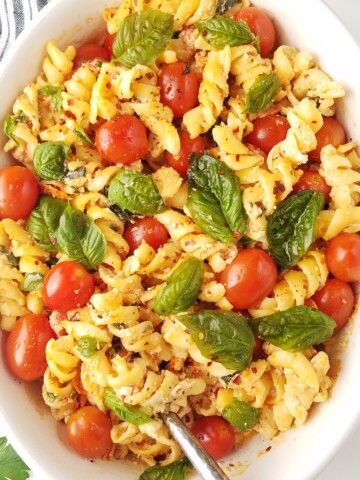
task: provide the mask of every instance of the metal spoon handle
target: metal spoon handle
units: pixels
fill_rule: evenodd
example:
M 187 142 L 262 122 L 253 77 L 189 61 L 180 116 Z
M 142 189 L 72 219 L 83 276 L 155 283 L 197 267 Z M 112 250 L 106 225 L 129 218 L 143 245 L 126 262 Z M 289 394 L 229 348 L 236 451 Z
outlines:
M 229 478 L 221 468 L 205 450 L 201 445 L 193 434 L 189 430 L 179 417 L 175 414 L 170 412 L 166 414 L 161 415 L 163 420 L 166 424 L 174 437 L 177 441 L 197 471 L 204 480 L 230 480 Z

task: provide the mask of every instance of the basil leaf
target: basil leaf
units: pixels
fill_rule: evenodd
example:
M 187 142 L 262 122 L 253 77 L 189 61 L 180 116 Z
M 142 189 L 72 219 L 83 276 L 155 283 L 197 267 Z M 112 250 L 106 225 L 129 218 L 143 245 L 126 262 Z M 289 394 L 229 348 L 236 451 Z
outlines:
M 216 16 L 210 19 L 198 22 L 196 25 L 199 32 L 205 38 L 208 43 L 217 49 L 221 50 L 228 45 L 232 47 L 256 42 L 256 38 L 246 23 L 242 21 L 236 21 L 232 19 L 221 16 Z
M 324 197 L 322 193 L 317 192 L 310 190 L 303 190 L 296 194 L 289 197 L 280 204 L 272 215 L 268 217 L 267 235 L 269 246 L 269 254 L 276 262 L 282 270 L 290 268 L 298 263 L 300 259 L 306 252 L 314 240 L 314 235 L 316 219 L 324 204 Z
M 231 8 L 237 3 L 238 3 L 238 0 L 218 0 L 217 3 L 216 10 L 216 14 L 219 15 L 223 14 L 224 13 Z
M 60 111 L 62 106 L 62 87 L 60 86 L 58 87 L 50 85 L 41 88 L 39 91 L 40 94 L 50 96 L 50 102 L 53 107 L 55 111 Z
M 19 143 L 13 134 L 14 128 L 15 130 L 16 123 L 15 119 L 11 116 L 7 116 L 4 121 L 3 129 L 5 134 L 12 140 L 13 140 L 17 147 L 18 145 L 19 147 Z
M 185 480 L 185 476 L 188 469 L 193 468 L 191 463 L 186 457 L 178 461 L 176 461 L 164 466 L 153 466 L 148 468 L 140 475 L 139 480 Z
M 111 180 L 108 192 L 108 198 L 110 202 L 116 205 L 123 210 L 127 210 L 133 213 L 141 215 L 154 215 L 163 211 L 167 208 L 164 203 L 155 183 L 151 176 L 134 171 L 135 170 L 126 169 L 117 173 L 115 177 Z
M 82 356 L 86 358 L 90 358 L 91 357 L 98 351 L 106 345 L 106 342 L 100 340 L 94 337 L 87 335 L 79 338 L 77 342 L 77 348 Z
M 5 255 L 8 261 L 11 265 L 17 266 L 19 262 L 17 258 L 11 253 L 6 251 L 6 249 L 4 246 L 0 246 L 0 255 Z
M 118 217 L 120 220 L 130 222 L 133 220 L 133 214 L 130 212 L 126 210 L 121 209 L 116 205 L 111 205 L 110 208 Z
M 252 319 L 251 325 L 259 337 L 284 350 L 295 352 L 305 350 L 311 346 L 322 343 L 329 339 L 333 334 L 336 323 L 332 318 L 326 315 L 319 310 L 303 306 L 297 306 L 284 311 L 278 312 L 268 316 Z
M 68 149 L 64 142 L 60 141 L 54 142 L 45 142 L 37 146 L 34 151 L 34 157 L 33 157 L 35 172 L 41 179 L 48 180 L 61 180 L 65 175 L 67 170 L 66 165 Z
M 84 142 L 90 146 L 94 147 L 94 144 L 83 129 L 79 126 L 76 126 L 74 130 L 74 133 Z
M 142 411 L 130 405 L 126 404 L 119 399 L 116 395 L 115 391 L 111 387 L 106 387 L 104 393 L 104 405 L 108 408 L 120 418 L 125 421 L 134 425 L 141 425 L 152 421 L 151 417 Z
M 86 168 L 84 167 L 80 167 L 76 169 L 71 171 L 69 170 L 64 178 L 65 179 L 77 179 L 82 177 L 86 175 Z
M 203 356 L 209 359 L 220 363 L 227 368 L 240 371 L 244 370 L 250 363 L 252 358 L 252 351 L 255 344 L 255 340 L 246 318 L 239 313 L 208 310 L 203 310 L 192 314 L 177 315 L 177 319 L 185 325 L 189 331 L 192 339 L 198 347 Z
M 155 299 L 154 309 L 156 313 L 162 315 L 182 312 L 194 305 L 200 292 L 204 274 L 204 266 L 203 262 L 194 257 L 191 257 L 181 262 L 179 266 L 174 270 L 166 282 L 159 291 Z
M 249 430 L 255 426 L 259 419 L 260 415 L 258 410 L 247 403 L 243 401 L 237 399 L 233 399 L 221 412 L 222 417 L 235 427 L 241 430 Z
M 174 19 L 173 15 L 159 11 L 150 9 L 145 11 L 127 16 L 121 23 L 113 45 L 113 53 L 117 60 L 130 69 L 137 64 L 148 65 L 155 61 L 158 56 L 163 53 L 173 33 L 173 27 Z
M 44 276 L 44 275 L 40 273 L 35 272 L 33 273 L 29 273 L 26 275 L 21 287 L 22 290 L 27 292 L 34 291 L 41 289 L 43 284 Z
M 32 210 L 27 222 L 27 230 L 41 248 L 50 252 L 57 252 L 58 250 L 57 245 L 56 232 L 58 228 L 61 216 L 67 207 L 67 202 L 63 200 L 44 195 L 45 196 L 41 196 L 35 209 Z
M 262 112 L 266 110 L 271 107 L 274 99 L 280 89 L 280 82 L 277 76 L 273 74 L 260 76 L 256 79 L 254 83 L 250 89 L 246 97 L 246 113 L 257 113 Z
M 106 251 L 106 241 L 104 235 L 91 218 L 81 211 L 72 208 L 68 206 L 61 217 L 57 234 L 59 249 L 65 253 L 71 260 L 81 263 L 85 268 L 90 269 L 94 268 L 100 264 L 105 257 Z
M 29 468 L 13 448 L 7 441 L 6 437 L 0 437 L 0 480 L 27 480 L 29 477 Z

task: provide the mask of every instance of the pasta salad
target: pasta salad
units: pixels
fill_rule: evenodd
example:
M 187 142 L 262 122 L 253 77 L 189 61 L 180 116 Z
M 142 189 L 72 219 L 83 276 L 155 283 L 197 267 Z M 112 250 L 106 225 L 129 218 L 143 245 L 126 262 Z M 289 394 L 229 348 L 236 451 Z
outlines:
M 3 125 L 9 139 L 4 149 L 23 165 L 0 170 L 0 326 L 6 333 L 6 359 L 12 375 L 25 382 L 41 380 L 43 398 L 56 421 L 65 422 L 68 442 L 82 457 L 137 460 L 147 467 L 140 479 L 183 478 L 191 466 L 161 419 L 161 412 L 176 412 L 215 459 L 222 458 L 256 433 L 270 439 L 294 426 L 304 424 L 313 405 L 327 400 L 332 386 L 328 340 L 348 322 L 356 303 L 350 283 L 360 280 L 359 194 L 360 162 L 354 142 L 347 142 L 345 130 L 336 118 L 336 99 L 345 95 L 343 88 L 323 72 L 311 55 L 280 43 L 272 17 L 244 0 L 173 0 L 164 2 L 123 0 L 118 7 L 103 10 L 106 29 L 99 42 L 61 48 L 50 39 L 39 77 L 23 89 Z

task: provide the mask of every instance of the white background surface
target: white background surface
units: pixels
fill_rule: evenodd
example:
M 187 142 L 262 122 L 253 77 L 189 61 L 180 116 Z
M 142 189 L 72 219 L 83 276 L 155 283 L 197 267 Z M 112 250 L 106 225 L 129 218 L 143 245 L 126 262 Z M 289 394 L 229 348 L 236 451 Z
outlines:
M 359 450 L 360 444 L 360 425 L 354 425 L 354 431 L 327 467 L 315 480 L 355 480 L 360 479 L 360 454 Z M 328 4 L 347 27 L 360 45 L 360 0 L 323 0 Z M 42 480 L 39 476 L 32 474 L 31 477 L 32 480 Z M 317 445 L 313 447 L 321 450 L 321 445 Z M 0 436 L 3 435 L 0 424 Z

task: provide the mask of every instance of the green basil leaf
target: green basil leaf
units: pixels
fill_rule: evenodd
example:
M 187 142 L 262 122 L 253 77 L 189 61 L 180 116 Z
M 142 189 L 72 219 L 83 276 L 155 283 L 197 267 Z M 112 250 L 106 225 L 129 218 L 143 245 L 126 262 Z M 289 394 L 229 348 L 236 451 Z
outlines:
M 193 468 L 191 463 L 186 457 L 178 461 L 176 461 L 164 466 L 153 466 L 148 468 L 140 475 L 139 480 L 184 480 L 188 469 Z
M 24 291 L 28 291 L 26 292 L 35 291 L 41 289 L 43 284 L 44 276 L 43 274 L 35 272 L 31 273 L 29 273 L 26 275 L 21 288 Z
M 275 211 L 269 218 L 267 229 L 267 236 L 269 244 L 269 254 L 276 262 L 282 270 L 290 268 L 298 263 L 300 259 L 306 252 L 314 240 L 314 234 L 316 219 L 324 204 L 324 197 L 322 193 L 317 192 L 310 190 L 303 190 L 296 194 L 289 197 L 280 204 Z
M 235 427 L 241 430 L 247 430 L 251 429 L 255 426 L 259 419 L 260 415 L 258 410 L 247 403 L 243 401 L 237 399 L 233 399 L 221 412 L 222 417 Z
M 95 353 L 103 348 L 106 344 L 106 342 L 102 341 L 97 338 L 87 335 L 79 338 L 77 342 L 77 348 L 82 356 L 86 358 L 88 358 L 92 357 Z
M 280 82 L 277 76 L 273 74 L 260 76 L 256 79 L 254 83 L 250 89 L 246 97 L 246 113 L 259 113 L 264 111 L 268 109 L 272 106 L 273 101 L 280 89 Z
M 110 208 L 118 217 L 120 220 L 130 222 L 133 220 L 133 214 L 130 212 L 126 210 L 121 209 L 116 205 L 111 205 Z
M 204 266 L 203 262 L 194 257 L 189 257 L 180 263 L 180 264 L 172 273 L 166 282 L 160 289 L 155 299 L 154 309 L 156 313 L 162 315 L 182 312 L 194 305 L 200 292 L 204 274 Z
M 54 393 L 50 392 L 46 392 L 46 394 L 50 403 L 54 403 L 57 397 Z
M 60 86 L 58 87 L 50 85 L 41 88 L 39 91 L 40 94 L 50 96 L 50 102 L 53 107 L 55 111 L 59 112 L 61 110 L 62 104 L 62 87 Z
M 245 317 L 238 313 L 207 310 L 203 310 L 192 314 L 177 315 L 177 319 L 185 325 L 189 331 L 192 339 L 198 347 L 203 356 L 210 360 L 218 362 L 229 369 L 241 371 L 248 367 L 252 358 L 252 351 L 255 344 L 254 336 Z
M 0 480 L 27 480 L 29 477 L 29 468 L 9 443 L 5 437 L 0 437 Z
M 18 145 L 19 147 L 19 143 L 13 134 L 14 128 L 15 130 L 16 123 L 15 119 L 11 116 L 7 116 L 4 121 L 3 130 L 6 135 L 12 140 L 13 140 L 17 147 Z
M 48 180 L 61 180 L 66 174 L 66 165 L 68 149 L 64 142 L 60 141 L 54 142 L 45 142 L 37 146 L 34 151 L 34 157 L 33 157 L 35 172 L 41 179 Z
M 126 169 L 118 172 L 115 177 L 111 180 L 108 192 L 108 198 L 110 202 L 116 205 L 122 210 L 126 210 L 139 215 L 154 215 L 163 211 L 167 208 L 164 203 L 155 183 L 151 176 L 134 171 L 135 170 Z
M 252 319 L 251 325 L 259 337 L 284 350 L 295 352 L 306 350 L 308 347 L 322 343 L 329 339 L 333 334 L 336 323 L 332 318 L 326 315 L 319 310 L 303 306 L 297 306 L 284 311 L 278 312 L 268 316 Z
M 57 237 L 59 248 L 72 260 L 81 263 L 85 268 L 90 269 L 94 268 L 100 264 L 105 257 L 106 251 L 106 241 L 104 235 L 91 218 L 81 211 L 74 209 L 69 206 L 65 210 L 60 219 L 59 226 L 57 233 Z
M 120 418 L 125 421 L 134 425 L 141 425 L 152 421 L 151 417 L 142 411 L 130 405 L 126 404 L 119 399 L 116 395 L 115 391 L 111 387 L 106 387 L 104 393 L 104 405 L 108 408 Z
M 121 23 L 113 45 L 113 53 L 117 60 L 130 69 L 137 64 L 148 65 L 154 62 L 159 55 L 163 53 L 173 33 L 173 27 L 174 19 L 173 15 L 159 11 L 150 9 L 139 13 L 135 13 L 126 17 Z
M 58 252 L 56 233 L 59 225 L 60 219 L 68 204 L 63 200 L 44 195 L 40 197 L 37 206 L 32 211 L 27 222 L 27 230 L 41 248 L 50 252 Z
M 65 179 L 77 179 L 82 177 L 86 175 L 86 168 L 84 167 L 80 167 L 76 169 L 71 171 L 69 170 L 64 178 Z
M 198 22 L 196 25 L 199 32 L 205 38 L 208 43 L 217 49 L 221 50 L 228 45 L 232 47 L 256 42 L 256 38 L 246 23 L 242 21 L 236 21 L 232 19 L 221 16 L 216 16 L 210 19 Z
M 224 13 L 234 6 L 237 2 L 238 4 L 238 0 L 218 0 L 217 3 L 216 10 L 216 14 L 219 15 L 223 14 Z
M 11 265 L 17 266 L 19 263 L 18 259 L 11 253 L 6 251 L 6 249 L 4 246 L 0 246 L 0 255 L 5 255 L 8 261 Z
M 84 142 L 90 146 L 94 147 L 94 144 L 83 129 L 79 126 L 76 126 L 74 130 L 74 133 Z

